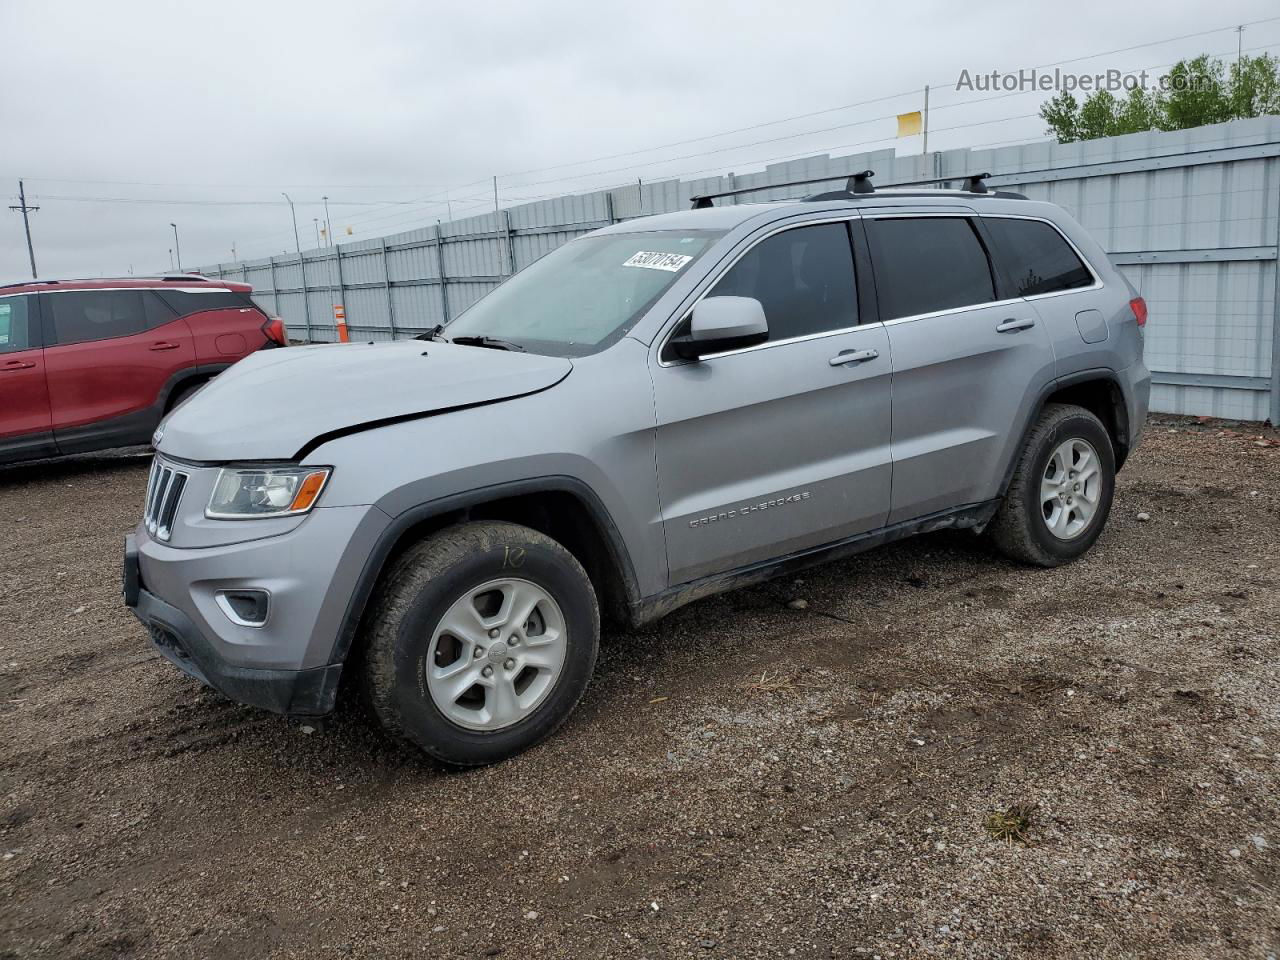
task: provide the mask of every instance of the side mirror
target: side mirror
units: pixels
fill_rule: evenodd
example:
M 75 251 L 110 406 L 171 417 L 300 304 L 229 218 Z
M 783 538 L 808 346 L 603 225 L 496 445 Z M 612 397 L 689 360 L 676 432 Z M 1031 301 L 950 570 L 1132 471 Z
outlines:
M 748 346 L 765 341 L 768 336 L 768 326 L 762 304 L 754 298 L 731 296 L 719 296 L 702 299 L 694 308 L 688 334 L 673 338 L 670 342 L 675 354 L 682 359 L 695 360 L 707 354 Z

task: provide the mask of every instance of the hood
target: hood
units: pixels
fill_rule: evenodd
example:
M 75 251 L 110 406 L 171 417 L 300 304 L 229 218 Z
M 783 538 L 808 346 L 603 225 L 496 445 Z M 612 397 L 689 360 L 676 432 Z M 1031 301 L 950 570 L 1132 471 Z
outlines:
M 157 432 L 156 448 L 167 455 L 198 461 L 265 460 L 294 459 L 319 438 L 455 409 L 496 402 L 537 392 L 554 385 L 570 373 L 573 364 L 563 358 L 427 341 L 402 341 L 376 344 L 319 345 L 258 351 L 225 371 L 167 417 Z

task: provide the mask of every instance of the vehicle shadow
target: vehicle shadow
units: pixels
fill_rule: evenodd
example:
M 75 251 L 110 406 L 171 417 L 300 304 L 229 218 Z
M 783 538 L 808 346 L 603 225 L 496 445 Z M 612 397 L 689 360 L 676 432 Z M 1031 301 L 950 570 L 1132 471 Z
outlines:
M 140 465 L 148 464 L 154 451 L 148 446 L 136 446 L 109 451 L 75 455 L 58 458 L 35 460 L 0 466 L 0 487 L 15 486 L 31 483 L 53 482 L 88 475 L 101 476 L 134 470 Z

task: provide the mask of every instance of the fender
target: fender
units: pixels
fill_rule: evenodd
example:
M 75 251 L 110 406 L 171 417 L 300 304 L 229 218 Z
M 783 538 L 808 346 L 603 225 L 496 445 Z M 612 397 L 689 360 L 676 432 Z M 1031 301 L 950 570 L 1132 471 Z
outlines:
M 1116 372 L 1110 368 L 1091 368 L 1055 378 L 1043 387 L 1022 428 L 1018 445 L 1014 449 L 1014 454 L 1006 468 L 999 491 L 1001 499 L 1005 496 L 1011 483 L 1022 451 L 1033 428 L 1050 397 L 1058 391 L 1077 384 L 1101 380 L 1106 382 L 1123 397 L 1123 390 L 1119 383 Z M 1117 427 L 1123 435 L 1128 436 L 1127 410 L 1122 401 L 1117 412 L 1118 420 Z M 1128 447 L 1116 450 L 1117 472 L 1123 464 Z
M 336 639 L 330 663 L 344 663 L 351 650 L 368 602 L 394 548 L 408 530 L 426 520 L 516 496 L 551 492 L 571 494 L 583 504 L 601 532 L 609 558 L 621 579 L 629 608 L 635 609 L 640 604 L 640 591 L 629 551 L 607 508 L 592 488 L 580 479 L 565 475 L 554 475 L 500 483 L 452 494 L 411 507 L 396 515 L 381 533 L 366 560 L 347 605 Z

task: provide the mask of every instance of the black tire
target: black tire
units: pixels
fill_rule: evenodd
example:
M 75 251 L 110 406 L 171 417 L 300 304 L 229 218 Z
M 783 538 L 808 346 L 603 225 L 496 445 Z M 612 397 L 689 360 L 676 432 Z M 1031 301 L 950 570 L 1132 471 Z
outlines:
M 988 529 L 989 536 L 999 550 L 1013 560 L 1040 567 L 1055 567 L 1076 559 L 1088 551 L 1103 530 L 1111 508 L 1115 485 L 1115 458 L 1111 438 L 1101 421 L 1091 412 L 1075 405 L 1049 404 L 1044 409 L 1026 441 L 1004 501 Z M 1059 445 L 1071 439 L 1080 439 L 1088 442 L 1099 455 L 1100 487 L 1098 501 L 1088 526 L 1071 539 L 1064 539 L 1052 533 L 1040 500 L 1041 481 L 1045 476 L 1052 455 Z
M 179 386 L 170 395 L 166 408 L 166 414 L 170 413 L 205 386 L 207 381 L 200 381 L 193 383 L 187 383 Z
M 501 761 L 548 737 L 565 721 L 583 694 L 593 672 L 599 641 L 599 613 L 596 595 L 585 571 L 568 549 L 541 533 L 512 523 L 477 521 L 446 528 L 424 539 L 399 558 L 380 585 L 363 626 L 363 694 L 378 722 L 393 736 L 414 745 L 436 759 L 455 766 L 476 766 Z M 468 591 L 495 579 L 516 576 L 533 583 L 553 597 L 563 616 L 567 636 L 565 658 L 553 685 L 533 711 L 511 726 L 491 731 L 472 730 L 449 719 L 432 699 L 425 678 L 428 652 L 437 626 L 453 603 Z

